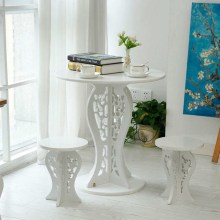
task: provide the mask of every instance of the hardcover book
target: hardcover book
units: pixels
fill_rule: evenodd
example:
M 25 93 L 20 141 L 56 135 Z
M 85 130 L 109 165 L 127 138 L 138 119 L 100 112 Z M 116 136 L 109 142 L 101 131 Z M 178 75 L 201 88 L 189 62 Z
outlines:
M 123 63 L 118 63 L 114 64 L 110 64 L 99 66 L 97 65 L 96 64 L 95 69 L 96 72 L 100 72 L 102 74 L 107 74 L 123 72 Z M 80 71 L 81 69 L 81 63 L 69 61 L 68 65 L 68 69 L 74 71 Z
M 105 54 L 91 53 L 80 53 L 78 54 L 72 54 L 67 57 L 69 61 L 73 61 L 83 63 L 99 65 L 110 64 L 114 63 L 118 63 L 123 62 L 122 57 Z

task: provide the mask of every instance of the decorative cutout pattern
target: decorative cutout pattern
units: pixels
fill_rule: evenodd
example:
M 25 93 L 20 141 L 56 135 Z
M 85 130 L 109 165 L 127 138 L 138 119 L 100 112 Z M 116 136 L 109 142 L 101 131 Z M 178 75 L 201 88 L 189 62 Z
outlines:
M 192 167 L 192 163 L 191 159 L 187 158 L 185 158 L 182 154 L 181 159 L 181 168 L 180 172 L 183 174 L 182 177 L 180 184 L 181 184 L 181 193 L 183 193 L 184 186 L 184 182 L 187 178 L 188 174 L 189 174 Z
M 106 145 L 104 145 L 102 155 L 103 153 L 102 158 L 102 160 L 100 169 L 98 175 L 99 176 L 100 176 L 104 173 L 107 173 L 108 172 L 107 168 L 108 168 L 107 164 L 108 158 L 108 146 Z
M 123 117 L 122 117 L 124 113 L 125 109 L 125 96 L 123 95 L 117 95 L 114 91 L 114 89 L 113 88 L 112 95 L 112 107 L 113 105 L 112 114 L 112 137 L 115 142 L 116 140 L 122 123 Z
M 79 160 L 78 162 L 77 158 L 72 157 L 68 155 L 67 154 L 66 161 L 66 167 L 67 171 L 66 169 L 67 178 L 66 182 L 67 186 L 66 188 L 67 192 L 70 192 L 71 191 L 71 187 L 75 187 L 71 185 L 75 184 L 72 182 L 74 181 L 77 174 L 77 170 L 79 166 Z
M 170 160 L 170 155 L 166 153 L 164 155 L 164 159 L 165 169 L 166 169 L 169 176 L 170 176 L 168 163 L 172 160 Z
M 172 175 L 174 179 L 175 183 L 175 185 L 174 183 L 176 190 L 178 187 L 178 182 L 179 166 L 179 152 L 171 151 L 173 152 L 167 151 L 166 151 L 164 156 L 164 160 L 165 168 L 167 171 L 168 176 L 169 176 L 168 178 L 172 177 L 170 176 Z
M 112 145 L 111 150 L 111 173 L 115 173 L 118 177 L 119 175 L 119 173 L 116 161 L 116 150 L 114 145 Z
M 50 172 L 53 177 L 57 179 L 58 178 L 57 174 L 58 172 L 57 167 L 58 169 L 57 165 L 57 161 L 56 163 L 57 159 L 57 153 L 52 151 L 50 152 L 49 152 L 46 159 L 47 161 L 47 165 L 51 172 Z
M 108 138 L 108 89 L 106 86 L 105 89 L 104 94 L 94 94 L 93 109 L 95 116 L 96 121 L 100 134 L 101 140 L 104 141 Z
M 117 95 L 113 88 L 112 95 L 112 138 L 113 142 L 111 148 L 111 173 L 115 173 L 118 177 L 119 176 L 119 172 L 116 159 L 116 151 L 115 147 L 117 139 L 122 122 L 123 118 L 123 115 L 125 111 L 125 96 L 123 95 Z

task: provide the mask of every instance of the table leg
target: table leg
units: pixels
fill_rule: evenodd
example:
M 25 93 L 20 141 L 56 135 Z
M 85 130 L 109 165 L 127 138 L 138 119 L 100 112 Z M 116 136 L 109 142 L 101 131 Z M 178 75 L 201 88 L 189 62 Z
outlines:
M 81 166 L 81 159 L 78 153 L 74 151 L 68 152 L 54 152 L 52 151 L 47 154 L 46 161 L 46 165 L 51 176 L 52 182 L 52 189 L 50 193 L 47 197 L 47 199 L 54 200 L 58 201 L 57 202 L 57 206 L 58 206 L 64 202 L 66 206 L 73 203 L 80 202 L 80 200 L 75 190 L 75 180 Z
M 191 176 L 195 169 L 195 159 L 194 155 L 190 152 L 186 151 L 182 152 L 178 151 L 171 151 L 165 150 L 167 151 L 163 151 L 163 160 L 165 171 L 167 178 L 168 181 L 166 189 L 163 194 L 165 197 L 168 193 L 168 204 L 172 203 L 176 200 L 193 201 L 189 191 L 189 181 Z
M 85 187 L 86 191 L 96 194 L 107 195 L 118 195 L 131 193 L 137 191 L 144 186 L 144 181 L 132 177 L 125 163 L 123 152 L 124 141 L 131 118 L 132 106 L 131 94 L 127 87 L 122 85 L 117 86 L 103 85 L 95 85 L 88 101 L 88 106 L 87 118 L 92 135 L 94 140 L 96 153 L 95 164 L 86 181 L 87 183 Z

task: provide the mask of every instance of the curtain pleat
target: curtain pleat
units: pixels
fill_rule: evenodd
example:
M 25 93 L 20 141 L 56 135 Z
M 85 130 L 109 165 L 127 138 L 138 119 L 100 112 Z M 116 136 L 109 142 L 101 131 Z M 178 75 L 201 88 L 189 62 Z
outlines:
M 86 120 L 86 101 L 91 89 L 89 85 L 62 81 L 56 78 L 56 71 L 67 70 L 67 55 L 73 53 L 85 52 L 94 51 L 92 52 L 106 53 L 106 0 L 53 0 L 48 1 L 40 0 L 39 4 L 39 109 L 38 113 L 39 123 L 39 139 L 56 135 L 66 135 L 77 136 L 85 138 L 92 142 L 91 137 Z M 43 163 L 46 152 L 39 148 L 38 153 L 38 163 Z

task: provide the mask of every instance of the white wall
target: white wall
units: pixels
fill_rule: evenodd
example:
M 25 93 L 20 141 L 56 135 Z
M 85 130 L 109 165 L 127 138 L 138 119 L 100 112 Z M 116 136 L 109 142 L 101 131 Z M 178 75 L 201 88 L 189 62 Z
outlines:
M 183 111 L 184 91 L 185 86 L 186 70 L 188 47 L 189 30 L 190 26 L 191 5 L 192 1 L 190 0 L 170 0 L 170 25 L 169 48 L 168 74 L 167 77 L 167 109 L 168 107 L 167 122 L 166 135 L 173 135 L 178 134 L 194 136 L 198 137 L 206 143 L 208 143 L 205 154 L 212 155 L 215 141 L 216 141 L 217 133 L 220 126 L 220 118 L 214 118 L 197 116 L 183 115 Z M 194 1 L 192 2 L 209 2 L 207 1 Z M 220 0 L 216 1 L 211 2 L 216 2 L 220 3 Z
M 131 58 L 133 63 L 144 63 L 148 60 L 150 68 L 159 69 L 165 71 L 167 74 L 168 48 L 169 4 L 169 0 L 107 0 L 108 24 L 108 52 L 109 54 L 125 56 L 125 49 L 121 46 L 120 48 L 118 45 L 118 33 L 124 31 L 129 35 L 134 36 L 136 35 L 137 39 L 142 43 L 142 45 L 131 50 Z M 166 79 L 160 81 L 152 83 L 146 84 L 147 88 L 152 89 L 153 93 L 153 98 L 157 98 L 159 100 L 166 100 Z
M 192 0 L 116 0 L 108 0 L 108 53 L 125 56 L 125 49 L 117 46 L 118 42 L 117 34 L 122 31 L 126 31 L 127 35 L 136 35 L 138 40 L 142 42 L 142 46 L 132 49 L 132 62 L 141 63 L 148 61 L 150 62 L 150 67 L 160 69 L 167 73 L 167 79 L 147 85 L 147 87 L 153 90 L 153 97 L 162 100 L 166 100 L 166 87 L 167 89 L 167 108 L 168 110 L 166 135 L 188 135 L 197 137 L 201 139 L 206 143 L 206 147 L 202 153 L 212 155 L 215 142 L 220 124 L 220 119 L 207 117 L 197 116 L 183 115 L 183 106 L 186 71 L 189 32 Z M 195 0 L 192 2 L 208 2 L 210 1 Z M 220 0 L 213 0 L 212 2 L 220 3 Z

